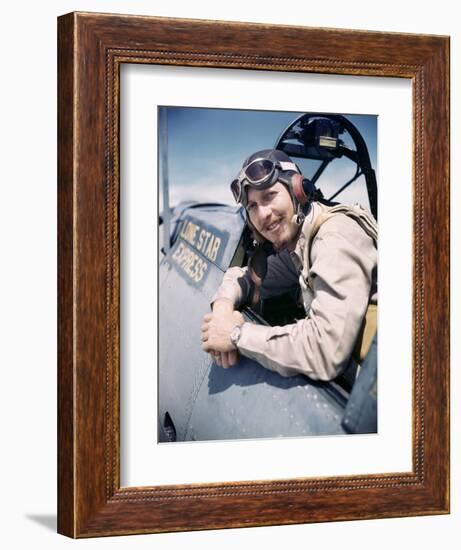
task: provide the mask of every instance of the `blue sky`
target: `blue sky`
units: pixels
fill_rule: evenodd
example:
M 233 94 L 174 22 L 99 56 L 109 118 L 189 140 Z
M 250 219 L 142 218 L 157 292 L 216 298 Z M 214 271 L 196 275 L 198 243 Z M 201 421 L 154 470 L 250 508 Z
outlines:
M 282 131 L 294 120 L 303 113 L 275 111 L 248 111 L 228 109 L 215 109 L 180 107 L 160 107 L 160 111 L 166 110 L 167 116 L 168 152 L 168 167 L 170 206 L 174 206 L 182 200 L 215 201 L 234 204 L 229 185 L 238 173 L 245 158 L 259 150 L 273 147 Z M 328 196 L 355 174 L 355 164 L 345 158 L 331 162 L 316 184 Z M 349 115 L 342 112 L 360 131 L 368 147 L 372 165 L 376 171 L 377 139 L 377 117 L 373 115 Z M 363 176 L 351 185 L 349 189 L 337 198 L 343 202 L 359 202 L 368 207 Z M 312 165 L 297 161 L 305 175 L 309 176 L 313 170 Z M 340 137 L 345 139 L 347 144 L 348 135 L 344 134 Z M 160 138 L 159 146 L 162 153 L 163 144 Z

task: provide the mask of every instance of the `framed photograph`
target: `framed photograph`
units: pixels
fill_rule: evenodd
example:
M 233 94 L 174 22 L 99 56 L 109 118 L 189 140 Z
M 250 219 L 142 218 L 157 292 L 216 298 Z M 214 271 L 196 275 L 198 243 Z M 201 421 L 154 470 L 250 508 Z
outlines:
M 449 41 L 447 37 L 72 12 L 58 19 L 58 266 L 58 532 L 74 538 L 449 513 Z M 343 292 L 317 352 L 305 348 L 316 315 L 325 317 L 324 299 L 338 294 L 345 280 L 342 255 L 351 243 L 350 231 L 360 233 L 359 256 L 367 286 L 361 299 L 357 282 Z M 340 271 L 331 291 L 321 267 L 321 257 L 333 258 L 325 272 Z M 329 337 L 336 352 L 347 341 L 346 350 L 338 361 L 326 360 Z M 270 281 L 282 260 L 292 279 L 277 279 L 276 291 Z M 350 296 L 356 319 L 337 313 Z M 221 314 L 217 305 L 223 298 L 237 310 Z M 327 256 L 315 250 L 322 239 Z M 338 223 L 340 238 L 329 239 Z M 304 232 L 307 226 L 316 227 L 314 236 Z M 303 237 L 312 248 L 297 246 Z M 240 289 L 230 301 L 229 288 Z
M 200 344 L 202 323 L 226 270 L 236 270 L 243 278 L 260 252 L 248 230 L 246 209 L 235 201 L 230 185 L 249 152 L 278 150 L 284 152 L 291 167 L 303 174 L 305 187 L 311 186 L 317 200 L 276 205 L 265 225 L 283 217 L 288 208 L 290 220 L 299 208 L 304 223 L 287 223 L 296 240 L 320 215 L 322 209 L 358 204 L 376 219 L 378 202 L 376 176 L 377 116 L 192 107 L 160 106 L 157 116 L 159 128 L 160 207 L 159 304 L 158 425 L 157 438 L 159 442 L 200 441 L 377 433 L 377 359 L 376 346 L 363 367 L 359 382 L 357 361 L 349 361 L 349 350 L 345 353 L 348 363 L 325 377 L 324 367 L 331 359 L 318 360 L 312 343 L 307 350 L 299 346 L 297 360 L 289 359 L 287 350 L 282 350 L 283 359 L 277 357 L 277 351 L 266 351 L 267 358 L 282 372 L 266 369 L 260 358 L 245 351 L 233 369 L 226 369 L 213 360 L 204 362 Z M 314 313 L 317 307 L 324 315 L 329 311 L 337 317 L 342 305 L 311 302 L 306 290 L 303 296 L 297 271 L 286 262 L 286 252 L 270 249 L 268 240 L 259 259 L 268 265 L 259 300 L 239 307 L 247 321 L 265 328 L 281 326 L 303 331 L 302 341 L 308 340 L 312 326 L 320 324 Z M 363 286 L 363 298 L 345 290 L 353 303 L 364 301 L 363 310 L 378 283 L 376 275 L 364 284 L 360 278 L 350 277 L 353 286 Z M 143 254 L 139 261 L 133 254 L 130 264 L 121 270 L 134 282 L 136 271 L 148 269 Z M 336 345 L 345 329 L 341 319 L 330 322 Z M 350 259 L 339 260 L 341 245 L 330 242 L 328 257 L 347 264 Z M 377 265 L 377 245 L 370 236 L 361 255 L 372 254 Z M 313 105 L 315 89 L 323 89 L 322 82 L 309 84 L 309 102 Z M 122 217 L 122 232 L 139 207 L 133 204 L 132 213 Z M 133 306 L 136 294 L 127 290 L 125 304 Z M 349 318 L 347 325 L 355 339 L 354 321 Z M 188 307 L 187 321 L 177 325 Z M 319 279 L 323 268 L 313 267 Z M 181 343 L 177 341 L 178 328 L 183 333 Z M 133 239 L 142 240 L 142 229 Z M 324 276 L 328 278 L 331 270 L 329 265 Z M 289 376 L 281 369 L 292 368 Z M 292 192 L 292 186 L 287 184 L 288 196 Z M 278 337 L 278 348 L 285 345 Z M 407 231 L 409 250 L 411 234 Z M 260 170 L 264 163 L 254 165 Z

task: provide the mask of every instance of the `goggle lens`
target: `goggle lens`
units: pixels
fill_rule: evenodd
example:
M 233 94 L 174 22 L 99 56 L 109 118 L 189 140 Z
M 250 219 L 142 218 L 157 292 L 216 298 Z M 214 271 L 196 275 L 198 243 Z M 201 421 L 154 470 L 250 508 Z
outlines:
M 265 181 L 272 173 L 274 169 L 274 164 L 271 160 L 267 159 L 262 159 L 254 162 L 250 164 L 246 167 L 244 172 L 246 177 L 251 183 L 256 184 Z
M 241 185 L 239 180 L 237 179 L 236 179 L 232 181 L 231 186 L 231 190 L 233 194 L 234 198 L 236 202 L 240 202 L 241 198 Z
M 242 169 L 237 179 L 233 180 L 231 184 L 231 190 L 237 203 L 246 203 L 245 188 L 248 186 L 259 189 L 264 189 L 271 186 L 277 181 L 278 175 L 278 171 L 291 170 L 299 173 L 299 169 L 292 162 L 284 161 L 275 161 L 265 158 L 258 158 Z

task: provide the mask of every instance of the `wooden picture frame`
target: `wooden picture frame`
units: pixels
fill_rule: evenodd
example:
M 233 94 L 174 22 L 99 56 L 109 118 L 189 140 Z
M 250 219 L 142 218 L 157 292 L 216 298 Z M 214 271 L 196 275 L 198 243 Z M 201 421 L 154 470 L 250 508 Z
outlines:
M 360 519 L 449 513 L 449 41 L 447 37 L 131 16 L 72 13 L 58 18 L 59 74 L 58 105 L 59 160 L 58 165 L 58 294 L 58 532 L 71 537 L 82 537 Z M 414 114 L 413 137 L 414 194 L 413 323 L 413 471 L 376 475 L 144 487 L 120 487 L 120 449 L 119 192 L 119 83 L 121 63 L 133 63 L 372 76 L 404 77 L 412 80 Z

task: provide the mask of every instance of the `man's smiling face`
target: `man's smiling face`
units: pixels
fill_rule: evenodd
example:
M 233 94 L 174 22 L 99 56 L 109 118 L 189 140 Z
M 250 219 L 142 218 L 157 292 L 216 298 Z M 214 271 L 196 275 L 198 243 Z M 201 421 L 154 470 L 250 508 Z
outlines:
M 278 182 L 269 188 L 264 190 L 259 190 L 249 187 L 247 199 L 248 199 L 246 208 L 251 222 L 255 228 L 264 238 L 273 243 L 275 249 L 280 250 L 284 248 L 294 248 L 296 237 L 298 233 L 299 227 L 293 220 L 295 212 L 291 197 L 286 188 L 283 184 Z

